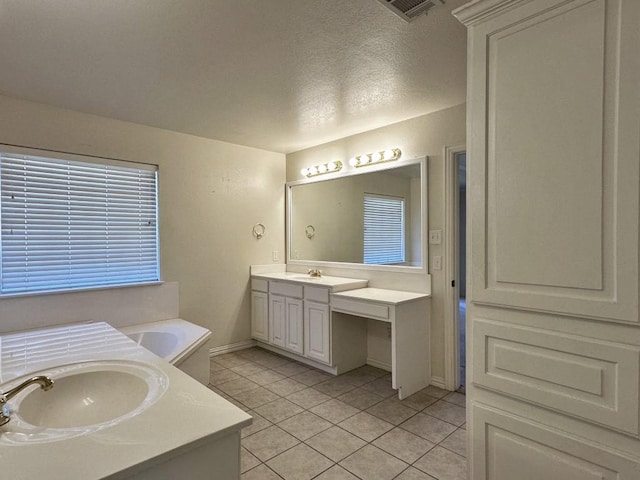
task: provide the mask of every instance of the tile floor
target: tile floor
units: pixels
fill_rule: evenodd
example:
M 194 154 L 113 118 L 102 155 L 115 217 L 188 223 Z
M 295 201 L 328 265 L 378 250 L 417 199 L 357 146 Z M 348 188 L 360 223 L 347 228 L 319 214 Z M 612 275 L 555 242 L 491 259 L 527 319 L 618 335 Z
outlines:
M 252 348 L 215 357 L 211 361 L 211 389 L 254 416 L 253 424 L 242 431 L 241 464 L 242 480 L 305 480 L 309 479 L 326 480 L 356 479 L 367 480 L 397 479 L 402 480 L 464 480 L 466 476 L 466 451 L 465 396 L 430 386 L 402 401 L 398 400 L 388 372 L 367 365 L 336 377 L 259 348 Z

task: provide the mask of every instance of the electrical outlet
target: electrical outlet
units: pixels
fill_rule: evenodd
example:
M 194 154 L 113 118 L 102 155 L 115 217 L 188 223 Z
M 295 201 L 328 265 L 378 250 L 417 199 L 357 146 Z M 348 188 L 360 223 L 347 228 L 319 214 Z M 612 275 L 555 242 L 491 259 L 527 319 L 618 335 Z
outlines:
M 432 244 L 441 244 L 442 242 L 442 230 L 430 230 L 429 233 L 429 243 Z
M 276 249 L 276 251 L 272 251 L 272 261 L 274 262 L 278 262 L 279 260 L 279 253 Z

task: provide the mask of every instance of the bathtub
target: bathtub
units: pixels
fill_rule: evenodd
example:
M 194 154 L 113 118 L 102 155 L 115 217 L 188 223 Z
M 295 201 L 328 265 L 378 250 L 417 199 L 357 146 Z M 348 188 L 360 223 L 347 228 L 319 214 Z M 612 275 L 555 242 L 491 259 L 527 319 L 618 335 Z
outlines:
M 118 329 L 138 344 L 180 369 L 205 385 L 209 384 L 210 369 L 209 346 L 211 331 L 182 319 L 177 318 L 168 320 L 130 326 Z

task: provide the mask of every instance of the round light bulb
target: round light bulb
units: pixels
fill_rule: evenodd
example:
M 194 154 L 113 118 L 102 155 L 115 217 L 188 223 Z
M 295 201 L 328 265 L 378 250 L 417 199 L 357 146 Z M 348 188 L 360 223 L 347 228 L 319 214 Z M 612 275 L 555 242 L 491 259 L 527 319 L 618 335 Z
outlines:
M 357 166 L 358 163 L 358 159 L 355 157 L 351 158 L 348 163 L 350 164 L 349 165 L 354 167 Z
M 315 166 L 314 166 L 309 169 L 310 174 L 315 175 L 318 173 L 318 168 Z
M 302 168 L 300 172 L 303 176 L 307 176 L 309 173 L 309 169 L 307 168 Z
M 321 164 L 323 165 L 319 165 L 318 168 L 319 173 L 326 173 L 327 171 L 327 165 L 325 164 Z
M 334 162 L 329 162 L 327 165 L 328 170 L 329 172 L 333 172 L 337 168 L 337 164 Z
M 370 162 L 370 158 L 369 155 L 363 155 L 359 157 L 359 163 L 365 165 L 363 164 L 367 164 Z
M 384 151 L 384 158 L 385 160 L 389 160 L 393 158 L 394 156 L 394 151 L 389 149 Z
M 375 162 L 379 161 L 383 158 L 380 152 L 376 152 L 372 154 L 371 158 L 373 162 Z

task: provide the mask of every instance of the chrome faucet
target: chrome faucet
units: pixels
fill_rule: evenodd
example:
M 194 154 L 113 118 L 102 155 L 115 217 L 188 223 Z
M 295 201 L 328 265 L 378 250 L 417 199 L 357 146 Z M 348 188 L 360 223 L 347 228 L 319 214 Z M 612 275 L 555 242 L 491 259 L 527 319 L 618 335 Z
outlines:
M 307 272 L 310 276 L 311 277 L 320 277 L 322 276 L 322 272 L 320 269 L 316 268 L 315 269 L 311 269 Z
M 45 391 L 50 390 L 53 386 L 54 382 L 47 376 L 40 375 L 38 376 L 34 376 L 15 387 L 4 393 L 0 392 L 0 426 L 1 426 L 9 422 L 11 414 L 11 410 L 7 403 L 11 399 L 30 385 L 37 384 Z

